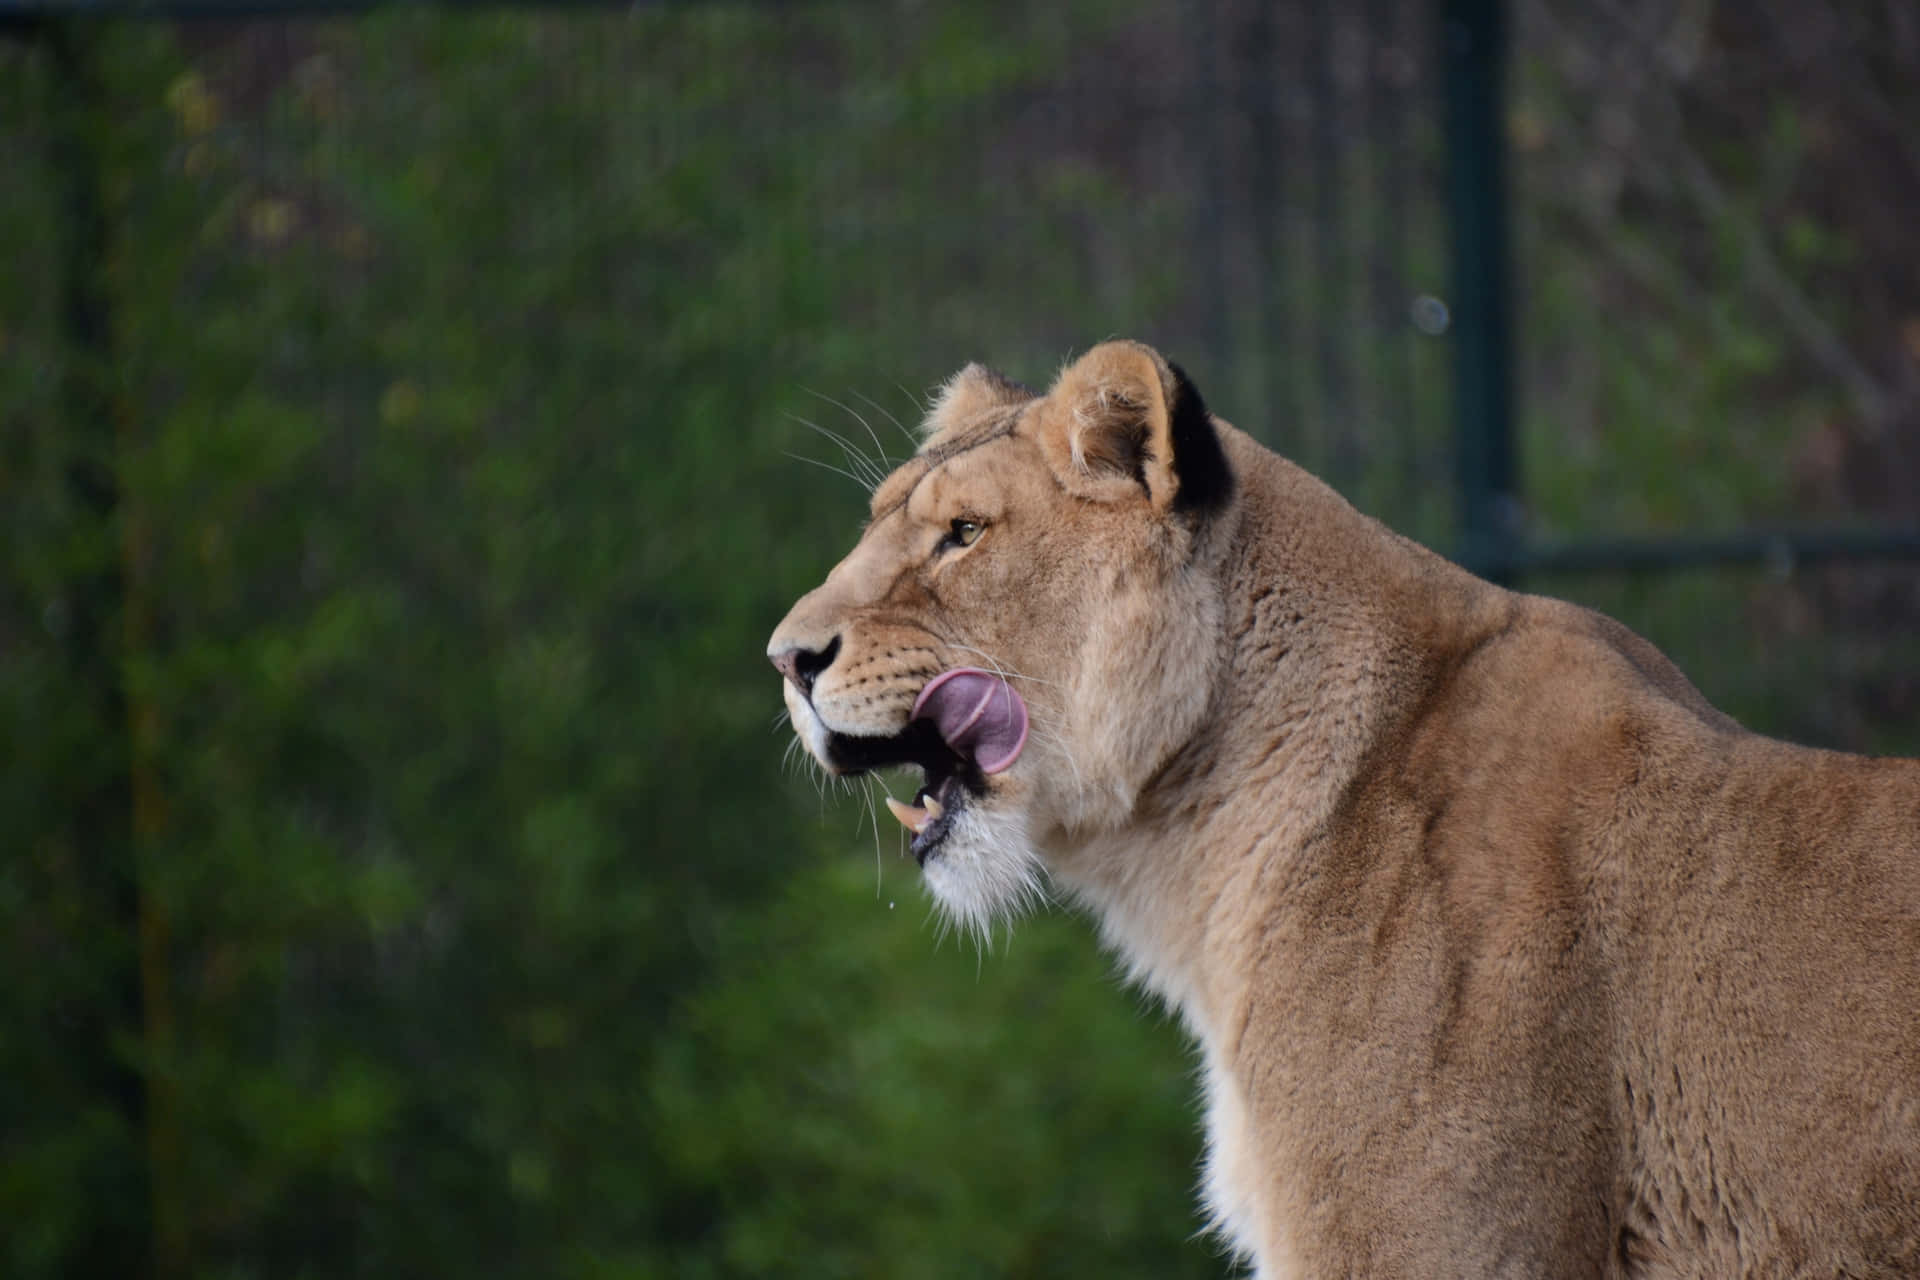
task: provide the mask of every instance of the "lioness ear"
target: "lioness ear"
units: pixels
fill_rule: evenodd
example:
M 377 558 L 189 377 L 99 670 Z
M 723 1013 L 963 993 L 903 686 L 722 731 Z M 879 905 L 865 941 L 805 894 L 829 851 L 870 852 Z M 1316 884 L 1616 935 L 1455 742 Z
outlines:
M 1114 501 L 1143 492 L 1155 511 L 1199 514 L 1221 505 L 1232 492 L 1232 475 L 1204 401 L 1180 369 L 1141 343 L 1118 341 L 1099 345 L 1065 370 L 1052 389 L 1039 428 L 1039 442 L 1052 468 L 1072 492 L 1097 500 Z
M 970 363 L 942 385 L 925 420 L 923 434 L 930 437 L 947 425 L 960 422 L 996 408 L 1008 408 L 1033 400 L 1034 394 L 1030 389 L 1001 373 L 978 363 Z

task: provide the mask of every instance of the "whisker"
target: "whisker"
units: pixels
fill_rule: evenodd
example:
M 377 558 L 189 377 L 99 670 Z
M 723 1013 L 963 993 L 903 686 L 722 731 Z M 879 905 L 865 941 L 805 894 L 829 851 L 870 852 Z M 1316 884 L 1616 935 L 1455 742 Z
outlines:
M 865 492 L 871 492 L 872 486 L 850 471 L 823 461 L 788 451 L 783 451 L 784 455 L 791 459 L 809 464 L 845 477 L 853 482 Z
M 872 474 L 883 478 L 891 468 L 882 449 L 878 459 L 868 455 L 849 438 L 798 415 L 789 415 L 802 423 L 834 440 L 847 452 L 850 462 L 857 461 L 859 470 L 864 474 Z M 809 394 L 834 405 L 851 414 L 851 410 L 833 398 L 808 388 L 802 388 Z M 869 436 L 877 441 L 871 430 L 857 414 L 852 414 L 866 429 Z
M 888 419 L 907 440 L 912 452 L 917 452 L 921 442 L 906 425 L 882 404 L 872 397 L 856 390 L 852 394 L 865 402 Z
M 1085 785 L 1084 775 L 1072 750 L 1063 736 L 1052 727 L 1036 722 L 1030 722 L 1030 732 L 1036 740 L 1053 748 L 1065 762 L 1073 776 L 1077 789 L 1084 789 Z
M 878 782 L 877 777 L 871 777 L 870 785 L 863 789 L 867 812 L 873 829 L 876 870 L 876 887 L 875 896 L 877 901 L 881 888 L 881 840 L 880 821 L 878 817 L 878 805 L 873 784 Z
M 846 437 L 818 423 L 796 414 L 785 414 L 790 420 L 806 427 L 833 443 L 839 448 L 849 465 L 863 477 L 876 481 L 884 478 L 888 469 L 868 456 L 853 442 Z
M 876 888 L 875 892 L 876 900 L 879 898 L 883 880 L 882 869 L 882 854 L 879 835 L 877 809 L 874 809 L 875 825 Z M 889 798 L 895 798 L 885 779 L 879 773 L 870 776 L 875 787 Z M 869 793 L 870 805 L 877 799 L 870 788 Z M 903 837 L 905 828 L 900 828 Z
M 918 417 L 924 418 L 932 403 L 931 396 L 926 394 L 917 395 L 896 380 L 892 384 L 907 400 L 913 407 L 914 414 Z
M 1052 687 L 1065 687 L 1062 683 L 1031 676 L 1011 669 L 1003 665 L 994 655 L 983 649 L 956 641 L 944 641 L 949 647 L 978 655 L 1004 680 L 1018 679 L 1036 685 Z
M 893 465 L 888 458 L 886 451 L 872 427 L 860 413 L 844 403 L 830 396 L 817 392 L 811 392 L 816 396 L 840 408 L 855 418 L 866 431 L 875 447 L 879 462 L 886 464 L 886 470 L 891 471 Z

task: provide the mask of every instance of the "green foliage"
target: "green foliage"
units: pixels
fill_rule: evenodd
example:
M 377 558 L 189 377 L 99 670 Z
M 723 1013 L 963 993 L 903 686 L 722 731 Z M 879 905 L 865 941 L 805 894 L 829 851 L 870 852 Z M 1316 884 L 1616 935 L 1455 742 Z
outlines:
M 69 1008 L 120 1011 L 56 1040 L 9 1032 L 9 1154 L 0 1270 L 28 1278 L 87 1266 L 101 1214 L 76 1193 L 111 1185 L 127 1239 L 156 1231 L 183 1269 L 202 1276 L 468 1274 L 1055 1274 L 1077 1252 L 1161 1274 L 1217 1269 L 1191 1235 L 1195 1132 L 1177 1039 L 1116 996 L 1082 931 L 1052 920 L 1021 934 L 1043 968 L 990 961 L 997 986 L 819 873 L 790 878 L 822 849 L 844 868 L 844 845 L 774 783 L 783 743 L 762 637 L 859 519 L 860 495 L 784 455 L 838 458 L 794 418 L 823 418 L 872 447 L 856 415 L 802 389 L 859 407 L 897 457 L 921 389 L 967 354 L 1024 355 L 1037 345 L 965 306 L 929 306 L 929 286 L 984 271 L 980 300 L 1022 283 L 1048 298 L 1024 322 L 1073 335 L 1124 322 L 1059 218 L 1103 197 L 1095 185 L 1054 189 L 1016 217 L 988 193 L 967 138 L 980 107 L 1056 66 L 1068 39 L 1063 18 L 952 13 L 923 22 L 714 8 L 626 17 L 390 16 L 291 32 L 278 47 L 179 41 L 163 27 L 82 29 L 101 97 L 84 124 L 111 231 L 101 271 L 116 422 L 90 421 L 63 400 L 56 201 L 6 206 L 5 371 L 9 542 L 0 741 L 32 745 L 10 770 L 0 908 L 14 973 L 6 1026 L 49 1027 Z M 137 839 L 110 813 L 93 829 L 68 823 L 122 726 L 75 710 L 100 673 L 73 670 L 57 625 L 69 582 L 118 572 L 126 608 L 88 633 L 125 639 L 119 678 L 140 737 L 134 784 L 156 799 Z M 52 64 L 23 51 L 5 91 L 15 173 L 53 160 Z M 121 528 L 108 538 L 67 499 L 67 459 L 105 439 L 117 460 Z M 921 271 L 928 236 L 959 243 L 996 222 L 1004 255 Z M 131 905 L 95 884 L 89 861 L 136 876 Z M 156 966 L 136 957 L 128 929 L 164 931 Z M 131 1100 L 97 1077 L 117 1065 L 144 1086 Z M 906 152 L 952 153 L 955 163 L 899 169 Z M 1089 1060 L 1060 1075 L 1069 1042 Z
M 1187 1204 L 1197 1167 L 1190 1076 L 1174 1029 L 1121 994 L 1075 923 L 1056 916 L 1021 923 L 992 955 L 977 955 L 969 941 L 935 943 L 911 869 L 887 852 L 888 873 L 846 859 L 801 877 L 773 909 L 722 933 L 725 977 L 694 999 L 681 1024 L 688 1036 L 661 1060 L 650 1087 L 667 1149 L 676 1153 L 676 1183 L 700 1197 L 703 1230 L 660 1261 L 662 1275 L 786 1274 L 903 1277 L 1218 1274 L 1220 1264 L 1187 1238 L 1195 1227 Z M 831 1197 L 795 1194 L 810 1185 L 832 1186 Z

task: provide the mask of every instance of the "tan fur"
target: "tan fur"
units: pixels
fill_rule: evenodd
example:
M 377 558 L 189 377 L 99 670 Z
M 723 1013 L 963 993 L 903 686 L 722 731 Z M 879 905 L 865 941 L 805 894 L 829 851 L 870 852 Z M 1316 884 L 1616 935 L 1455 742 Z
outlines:
M 1231 502 L 1199 516 L 1176 510 L 1181 480 L 1167 432 L 1175 374 L 1152 350 L 1122 342 L 1094 349 L 1040 399 L 975 366 L 955 378 L 931 418 L 925 448 L 881 486 L 860 544 L 776 631 L 770 653 L 841 647 L 807 699 L 786 685 L 796 730 L 819 756 L 827 732 L 893 734 L 930 676 L 953 666 L 1003 667 L 1031 707 L 1034 737 L 925 868 L 935 898 L 977 926 L 1016 906 L 1042 872 L 1087 907 L 1135 977 L 1178 1007 L 1204 1055 L 1210 1149 L 1204 1189 L 1218 1227 L 1263 1276 L 1920 1276 L 1920 763 L 1817 752 L 1750 735 L 1712 708 L 1652 646 L 1599 614 L 1485 584 L 1367 518 L 1301 471 L 1216 421 L 1235 481 Z M 961 515 L 987 526 L 972 547 L 935 552 L 944 529 Z

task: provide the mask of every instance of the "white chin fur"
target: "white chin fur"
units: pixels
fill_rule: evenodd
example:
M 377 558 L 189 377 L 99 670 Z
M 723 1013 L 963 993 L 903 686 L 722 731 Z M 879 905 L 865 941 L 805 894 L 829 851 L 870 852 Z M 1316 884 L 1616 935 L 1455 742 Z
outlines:
M 1042 903 L 1047 899 L 1043 866 L 1029 839 L 1023 814 L 987 809 L 978 800 L 958 813 L 948 834 L 923 868 L 924 879 L 943 913 L 950 921 L 984 941 L 990 941 L 994 924 Z
M 784 703 L 788 711 L 793 729 L 805 748 L 822 767 L 826 767 L 826 745 L 828 733 L 812 706 L 800 695 L 791 683 L 782 681 Z

